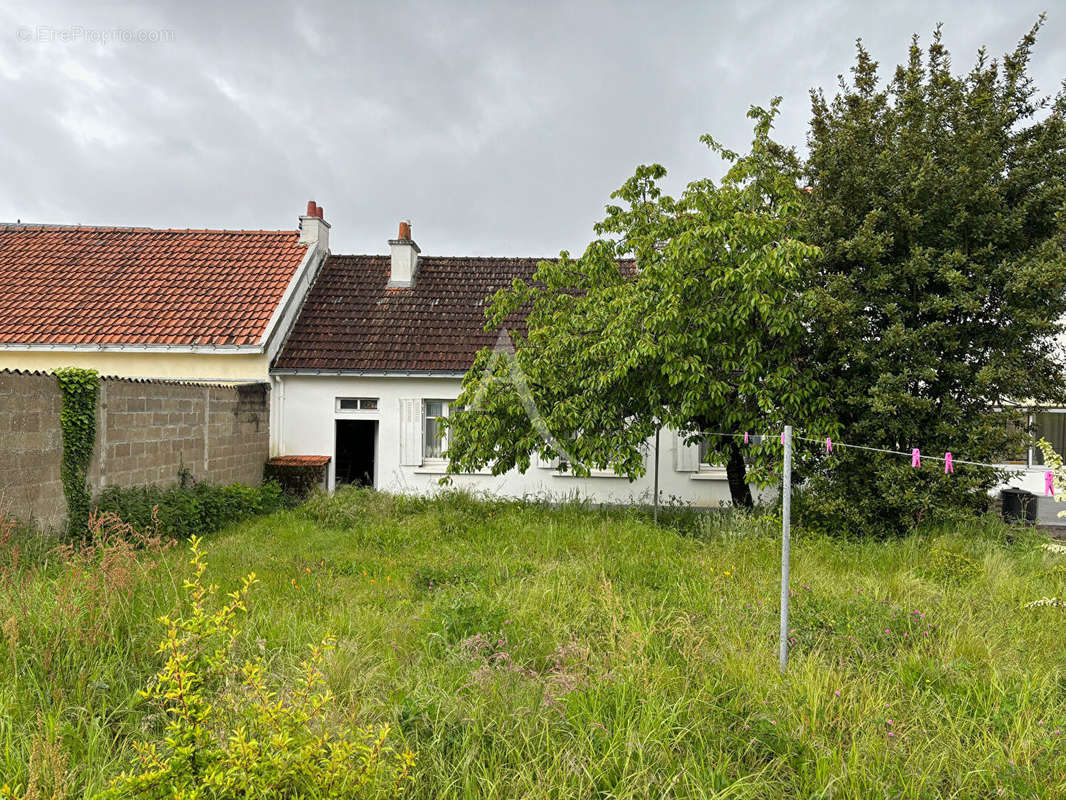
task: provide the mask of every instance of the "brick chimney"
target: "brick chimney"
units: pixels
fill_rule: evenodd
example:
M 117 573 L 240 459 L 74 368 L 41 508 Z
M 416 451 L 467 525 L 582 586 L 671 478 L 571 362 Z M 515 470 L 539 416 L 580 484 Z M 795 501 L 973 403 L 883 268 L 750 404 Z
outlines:
M 411 237 L 411 226 L 409 221 L 402 221 L 399 225 L 398 238 L 389 241 L 391 253 L 391 267 L 388 287 L 409 287 L 414 284 L 418 268 L 420 249 Z
M 300 217 L 300 234 L 299 243 L 306 244 L 327 252 L 330 226 L 324 219 L 324 211 L 312 200 L 307 203 L 306 214 Z

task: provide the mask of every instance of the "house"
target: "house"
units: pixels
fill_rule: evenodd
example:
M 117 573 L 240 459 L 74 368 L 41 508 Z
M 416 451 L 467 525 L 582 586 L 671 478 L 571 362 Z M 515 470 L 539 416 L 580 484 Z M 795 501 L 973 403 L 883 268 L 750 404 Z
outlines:
M 267 382 L 270 364 L 328 252 L 329 226 L 317 204 L 310 202 L 297 230 L 191 230 L 14 224 L 0 226 L 0 370 L 46 371 L 65 366 L 93 368 L 104 374 L 118 377 L 231 382 Z
M 401 223 L 397 238 L 389 241 L 390 255 L 329 255 L 272 367 L 272 456 L 329 456 L 328 486 L 359 482 L 385 490 L 422 493 L 436 490 L 446 471 L 446 441 L 439 436 L 438 419 L 447 416 L 478 350 L 496 343 L 497 333 L 484 331 L 487 298 L 517 278 L 530 280 L 537 266 L 537 258 L 483 258 L 424 256 L 411 237 L 409 223 Z M 599 502 L 624 503 L 653 497 L 653 447 L 648 448 L 648 474 L 634 482 L 606 471 L 582 479 L 546 463 L 533 465 L 525 474 L 514 471 L 498 476 L 484 473 L 453 476 L 455 487 L 511 496 L 581 496 Z M 699 446 L 686 446 L 675 433 L 664 431 L 660 441 L 660 496 L 705 506 L 729 501 L 724 470 L 701 462 Z

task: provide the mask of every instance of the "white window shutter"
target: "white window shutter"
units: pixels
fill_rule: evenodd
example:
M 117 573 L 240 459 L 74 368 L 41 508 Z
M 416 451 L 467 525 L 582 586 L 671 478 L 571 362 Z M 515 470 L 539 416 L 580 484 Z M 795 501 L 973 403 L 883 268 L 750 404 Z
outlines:
M 400 465 L 405 466 L 421 466 L 423 462 L 423 424 L 422 403 L 420 399 L 414 398 L 404 398 L 399 400 L 400 422 Z
M 675 470 L 678 472 L 697 472 L 699 469 L 699 443 L 694 443 L 690 445 L 685 443 L 685 436 L 679 432 L 675 432 Z

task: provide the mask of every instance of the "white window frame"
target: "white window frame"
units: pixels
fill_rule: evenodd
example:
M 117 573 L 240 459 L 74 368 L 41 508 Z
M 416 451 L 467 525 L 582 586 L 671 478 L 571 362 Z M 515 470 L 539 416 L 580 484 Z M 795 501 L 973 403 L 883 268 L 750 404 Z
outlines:
M 424 398 L 422 404 L 422 455 L 424 463 L 439 464 L 447 461 L 445 454 L 447 450 L 447 432 L 440 430 L 438 421 L 438 427 L 440 446 L 440 455 L 429 455 L 430 438 L 427 431 L 427 424 L 430 417 L 428 407 L 430 403 L 441 403 L 441 414 L 432 419 L 448 418 L 453 400 L 438 398 Z
M 380 397 L 365 397 L 339 396 L 335 398 L 335 413 L 342 414 L 377 413 L 380 409 Z M 349 401 L 356 401 L 358 408 L 344 408 L 343 404 Z
M 702 438 L 698 445 L 698 473 L 716 474 L 725 474 L 727 470 L 724 459 L 720 464 L 711 464 L 705 460 L 706 450 L 706 438 Z

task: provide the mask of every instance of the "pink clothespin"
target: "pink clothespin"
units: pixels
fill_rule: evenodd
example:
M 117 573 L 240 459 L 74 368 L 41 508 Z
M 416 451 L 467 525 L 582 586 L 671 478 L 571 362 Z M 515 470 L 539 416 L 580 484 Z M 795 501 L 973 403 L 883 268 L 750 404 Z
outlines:
M 1045 496 L 1054 496 L 1054 476 L 1052 471 L 1049 470 L 1045 472 Z
M 780 441 L 783 446 L 785 443 L 785 435 L 784 431 L 781 432 Z
M 954 473 L 954 468 L 952 459 L 952 455 L 950 452 L 946 452 L 945 457 L 945 474 Z
M 920 468 L 921 465 L 920 460 L 920 452 L 918 448 L 912 448 L 912 467 L 916 468 Z
M 826 441 L 826 453 L 828 454 L 832 452 L 832 445 L 831 438 L 827 436 Z
M 746 430 L 744 433 L 744 442 L 745 444 L 749 443 L 749 434 Z

